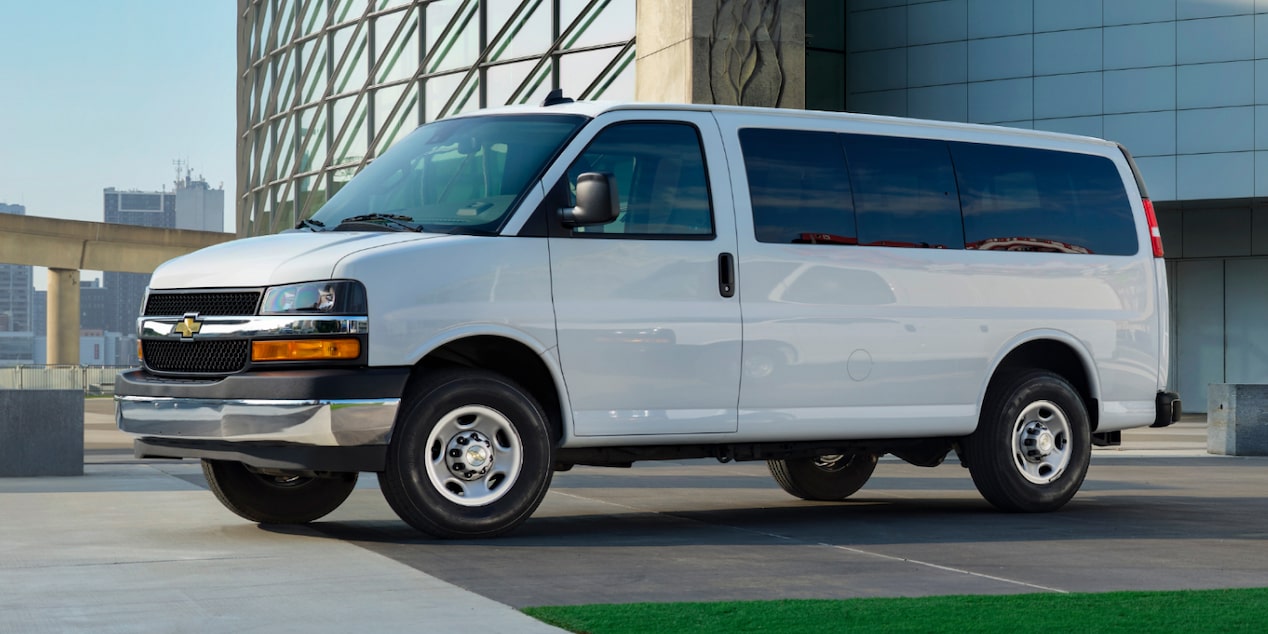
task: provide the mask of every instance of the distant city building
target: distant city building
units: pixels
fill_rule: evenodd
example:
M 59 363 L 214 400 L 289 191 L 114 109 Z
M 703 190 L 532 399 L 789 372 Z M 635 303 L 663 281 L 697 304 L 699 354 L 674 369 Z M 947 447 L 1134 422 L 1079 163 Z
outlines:
M 32 335 L 33 291 L 31 266 L 0 263 L 0 333 L 7 333 L 0 341 L 0 364 L 10 364 L 24 361 L 29 363 L 31 358 L 30 341 Z M 0 203 L 0 213 L 19 215 L 25 215 L 25 206 L 18 204 L 10 204 Z
M 118 333 L 95 330 L 82 330 L 79 345 L 80 355 L 79 364 L 87 366 L 129 366 L 135 364 L 135 337 L 127 337 Z M 47 336 L 35 336 L 33 340 L 34 359 L 32 364 L 39 365 L 47 364 Z M 125 347 L 131 347 L 131 354 L 127 351 Z
M 173 191 L 142 191 L 107 188 L 103 191 L 104 222 L 150 227 L 199 230 L 204 231 L 224 231 L 224 188 L 212 188 L 203 178 L 193 179 L 188 171 L 184 169 L 184 174 L 179 174 Z M 136 321 L 150 276 L 146 274 L 105 272 L 103 278 L 102 319 L 98 321 L 81 321 L 82 326 L 87 329 L 90 323 L 104 331 L 121 333 L 130 337 L 135 336 Z M 135 361 L 134 347 L 122 346 L 129 356 L 127 363 Z

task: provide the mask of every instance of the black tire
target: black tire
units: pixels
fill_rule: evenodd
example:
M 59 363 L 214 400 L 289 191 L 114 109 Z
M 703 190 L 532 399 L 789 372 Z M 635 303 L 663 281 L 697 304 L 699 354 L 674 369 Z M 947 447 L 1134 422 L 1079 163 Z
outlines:
M 318 519 L 337 509 L 349 496 L 357 483 L 358 474 L 354 472 L 334 474 L 330 477 L 275 476 L 254 472 L 240 462 L 203 460 L 202 467 L 210 488 L 220 502 L 231 511 L 248 520 L 268 524 L 304 524 Z
M 1047 512 L 1059 509 L 1077 493 L 1085 477 L 1090 460 L 1091 442 L 1089 419 L 1082 397 L 1066 379 L 1049 371 L 1030 370 L 1003 377 L 986 395 L 977 430 L 962 441 L 965 460 L 977 489 L 988 502 L 1002 510 L 1012 512 Z
M 548 490 L 553 473 L 554 434 L 539 404 L 524 390 L 499 374 L 475 369 L 445 369 L 431 372 L 412 385 L 389 445 L 386 470 L 379 474 L 380 487 L 391 508 L 407 523 L 421 531 L 440 538 L 489 538 L 508 532 L 524 522 L 535 511 Z
M 772 459 L 767 461 L 768 467 L 776 482 L 789 494 L 806 500 L 819 501 L 838 501 L 846 499 L 864 486 L 876 468 L 878 455 L 864 453 L 790 459 Z

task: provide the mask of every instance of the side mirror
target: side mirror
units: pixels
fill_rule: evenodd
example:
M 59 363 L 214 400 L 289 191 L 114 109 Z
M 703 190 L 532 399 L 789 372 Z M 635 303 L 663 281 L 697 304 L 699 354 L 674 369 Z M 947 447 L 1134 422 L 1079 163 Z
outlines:
M 565 227 L 606 224 L 615 220 L 620 211 L 618 192 L 613 175 L 608 173 L 586 172 L 578 177 L 576 191 L 576 207 L 560 209 L 560 218 Z

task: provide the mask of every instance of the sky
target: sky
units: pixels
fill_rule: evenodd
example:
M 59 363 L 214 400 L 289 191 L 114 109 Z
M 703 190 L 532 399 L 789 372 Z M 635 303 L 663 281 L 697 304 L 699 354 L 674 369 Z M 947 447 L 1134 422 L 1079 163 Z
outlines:
M 226 231 L 232 231 L 235 182 L 236 0 L 0 0 L 0 202 L 26 205 L 26 215 L 98 221 L 103 221 L 102 190 L 108 187 L 154 191 L 171 188 L 176 175 L 175 160 L 187 161 L 195 177 L 202 175 L 212 187 L 223 186 L 226 192 Z

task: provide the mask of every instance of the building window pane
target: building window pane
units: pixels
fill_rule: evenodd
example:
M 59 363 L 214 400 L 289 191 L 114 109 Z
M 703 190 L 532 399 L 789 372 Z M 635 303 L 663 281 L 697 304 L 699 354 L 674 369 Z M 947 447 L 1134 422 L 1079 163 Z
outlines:
M 592 93 L 604 85 L 603 79 L 606 69 L 615 62 L 620 63 L 616 58 L 621 52 L 621 48 L 606 48 L 568 54 L 560 56 L 560 86 L 566 96 L 581 99 L 593 99 Z
M 326 9 L 327 5 L 326 0 L 305 0 L 302 12 L 302 34 L 310 34 L 314 33 L 324 25 L 327 17 Z
M 374 29 L 376 50 L 375 57 L 378 68 L 376 81 L 384 83 L 411 78 L 418 72 L 420 59 L 417 12 L 409 10 L 378 17 L 375 21 Z
M 358 24 L 337 30 L 332 37 L 335 68 L 333 94 L 339 94 L 347 91 L 360 89 L 365 85 L 367 76 L 367 47 L 365 30 Z
M 426 24 L 427 72 L 431 73 L 471 66 L 479 58 L 478 4 L 470 0 L 441 0 L 427 5 Z
M 814 110 L 845 111 L 845 55 L 839 52 L 806 50 L 806 108 Z
M 551 11 L 552 3 L 544 0 L 487 0 L 487 39 L 491 53 L 489 57 L 491 61 L 524 57 L 543 54 L 549 49 L 552 42 L 551 29 Z M 502 37 L 496 38 L 500 32 Z
M 375 142 L 372 150 L 375 155 L 380 154 L 392 145 L 395 141 L 415 128 L 418 122 L 417 109 L 417 93 L 411 89 L 407 94 L 406 88 L 412 88 L 411 84 L 401 84 L 376 90 L 372 97 L 374 106 L 375 128 Z
M 297 169 L 301 173 L 319 169 L 325 164 L 327 153 L 327 142 L 326 133 L 327 119 L 324 106 L 308 107 L 298 113 L 298 117 L 300 124 L 301 152 Z
M 535 104 L 540 102 L 550 90 L 549 78 L 550 63 L 544 64 L 537 73 L 531 74 L 539 60 L 531 60 L 488 67 L 486 88 L 487 106 L 494 107 L 505 105 L 529 103 Z
M 636 26 L 636 3 L 625 0 L 602 0 L 594 4 L 590 11 L 583 11 L 590 0 L 560 0 L 561 28 L 568 32 L 563 45 L 565 49 L 571 49 L 625 42 L 634 38 Z
M 478 83 L 478 75 L 472 74 L 469 78 L 465 72 L 461 72 L 427 79 L 425 86 L 425 117 L 428 122 L 450 115 L 473 110 L 479 108 Z
M 297 49 L 289 49 L 280 56 L 278 74 L 276 80 L 279 86 L 275 112 L 286 110 L 293 107 L 293 99 L 295 92 L 296 79 L 295 74 L 297 65 L 296 63 Z
M 332 164 L 337 165 L 359 162 L 366 156 L 368 146 L 367 131 L 367 113 L 366 100 L 351 96 L 336 100 L 332 105 L 332 120 L 335 136 L 333 159 Z

